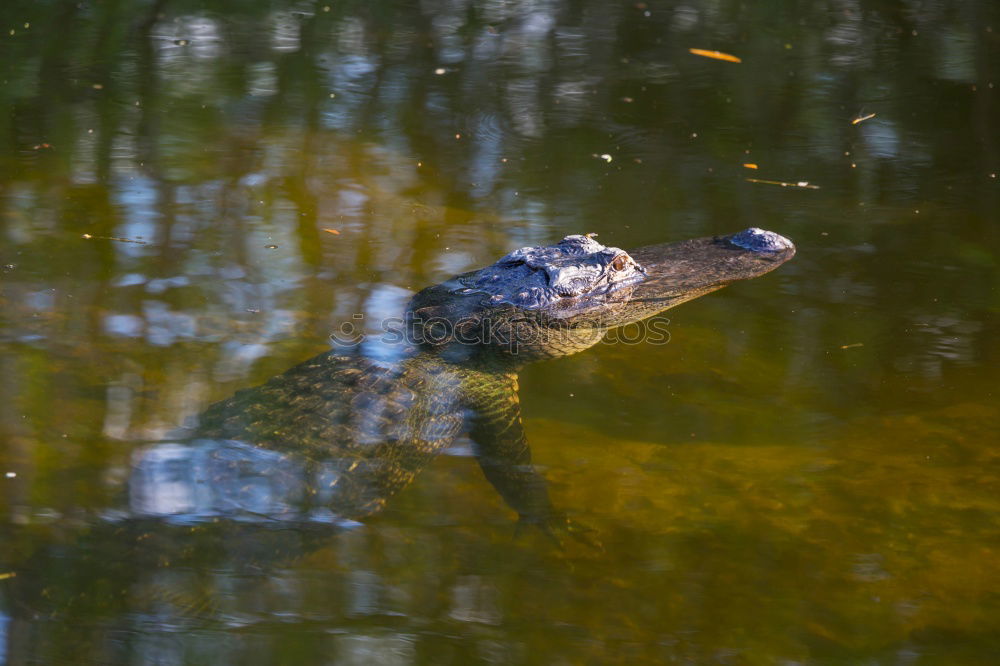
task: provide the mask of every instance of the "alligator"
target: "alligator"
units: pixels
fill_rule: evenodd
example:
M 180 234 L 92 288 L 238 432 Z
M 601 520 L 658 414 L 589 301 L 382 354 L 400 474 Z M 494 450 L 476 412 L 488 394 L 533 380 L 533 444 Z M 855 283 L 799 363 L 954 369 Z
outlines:
M 428 462 L 462 435 L 468 435 L 485 476 L 524 523 L 537 525 L 547 532 L 568 527 L 568 518 L 551 503 L 543 476 L 531 465 L 531 453 L 521 424 L 517 373 L 528 362 L 574 354 L 598 343 L 609 329 L 635 323 L 737 281 L 761 276 L 794 256 L 794 244 L 774 232 L 751 228 L 735 234 L 644 247 L 631 252 L 602 245 L 591 235 L 571 235 L 552 245 L 518 249 L 483 269 L 467 272 L 415 294 L 399 326 L 386 332 L 400 348 L 400 359 L 385 364 L 358 350 L 331 349 L 256 387 L 242 390 L 202 412 L 185 447 L 158 445 L 139 455 L 132 479 L 132 509 L 137 515 L 257 513 L 286 520 L 319 515 L 334 521 L 357 521 L 380 511 L 391 497 L 407 486 Z M 163 480 L 174 483 L 170 501 L 163 503 Z M 176 504 L 177 488 L 184 486 L 187 500 Z

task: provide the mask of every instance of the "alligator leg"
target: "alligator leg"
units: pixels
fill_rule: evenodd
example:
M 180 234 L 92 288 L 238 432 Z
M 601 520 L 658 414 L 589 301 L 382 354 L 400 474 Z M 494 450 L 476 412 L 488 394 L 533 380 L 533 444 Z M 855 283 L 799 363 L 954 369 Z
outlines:
M 523 430 L 515 377 L 510 377 L 510 390 L 499 397 L 495 393 L 492 400 L 473 409 L 469 434 L 473 442 L 473 449 L 484 475 L 498 492 L 508 506 L 519 514 L 519 525 L 535 525 L 561 546 L 561 537 L 566 534 L 592 546 L 600 546 L 586 535 L 591 530 L 569 520 L 563 512 L 555 508 L 551 502 L 545 477 L 531 462 L 531 451 Z
M 531 452 L 521 424 L 519 404 L 515 399 L 505 405 L 503 410 L 474 416 L 470 433 L 477 459 L 486 477 L 508 505 L 517 512 L 523 521 L 543 523 L 555 512 L 548 494 L 546 480 L 531 463 Z

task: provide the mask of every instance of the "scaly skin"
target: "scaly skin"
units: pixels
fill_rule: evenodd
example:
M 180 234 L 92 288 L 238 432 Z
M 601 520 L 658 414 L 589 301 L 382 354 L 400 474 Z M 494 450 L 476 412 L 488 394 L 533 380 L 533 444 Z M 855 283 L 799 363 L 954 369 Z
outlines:
M 418 471 L 463 430 L 466 396 L 474 392 L 470 384 L 497 387 L 501 384 L 485 372 L 473 371 L 441 361 L 434 353 L 417 353 L 389 369 L 363 357 L 326 352 L 308 360 L 256 388 L 244 390 L 206 410 L 200 420 L 197 436 L 240 441 L 290 454 L 313 465 L 324 465 L 334 473 L 326 488 L 309 488 L 309 495 L 327 495 L 340 517 L 356 519 L 380 510 L 388 498 L 410 483 Z

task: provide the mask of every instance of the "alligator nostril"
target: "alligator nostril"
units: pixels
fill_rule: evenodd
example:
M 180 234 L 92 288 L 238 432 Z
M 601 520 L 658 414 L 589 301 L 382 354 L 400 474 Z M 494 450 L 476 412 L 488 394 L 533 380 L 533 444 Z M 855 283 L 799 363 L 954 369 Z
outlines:
M 727 240 L 738 247 L 756 252 L 778 252 L 794 248 L 794 244 L 788 239 L 776 233 L 754 227 L 752 227 L 731 236 Z

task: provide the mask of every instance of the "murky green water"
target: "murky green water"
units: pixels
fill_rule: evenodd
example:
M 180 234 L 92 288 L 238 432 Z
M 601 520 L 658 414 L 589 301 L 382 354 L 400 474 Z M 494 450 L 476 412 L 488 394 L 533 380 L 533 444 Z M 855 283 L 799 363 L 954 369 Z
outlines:
M 8 1 L 0 4 L 0 540 L 0 663 L 463 663 L 988 664 L 1000 655 L 1000 403 L 1000 300 L 997 249 L 1000 244 L 1000 6 L 990 0 L 810 3 L 433 1 L 420 2 Z M 441 456 L 380 514 L 349 530 L 232 519 L 134 520 L 128 492 L 135 456 L 210 404 L 327 348 L 330 333 L 358 312 L 375 319 L 398 312 L 412 291 L 490 262 L 511 249 L 588 231 L 624 248 L 763 226 L 794 239 L 799 256 L 778 271 L 670 311 L 671 344 L 600 345 L 582 354 L 527 367 L 520 380 L 528 441 L 558 505 L 594 530 L 602 549 L 569 542 L 563 550 L 531 530 L 514 538 L 514 518 L 461 445 Z M 717 49 L 743 58 L 739 64 L 691 55 L 689 48 Z

